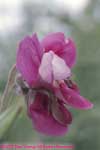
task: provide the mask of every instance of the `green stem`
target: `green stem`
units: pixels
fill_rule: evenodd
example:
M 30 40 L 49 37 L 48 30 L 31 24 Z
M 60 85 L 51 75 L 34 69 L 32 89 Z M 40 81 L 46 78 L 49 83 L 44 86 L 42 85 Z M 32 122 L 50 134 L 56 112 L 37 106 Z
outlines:
M 4 109 L 5 111 L 8 105 L 9 97 L 9 95 L 12 90 L 14 86 L 15 79 L 16 73 L 16 66 L 14 65 L 11 69 L 8 76 L 7 84 L 6 84 L 4 92 L 0 100 L 0 113 L 4 111 Z

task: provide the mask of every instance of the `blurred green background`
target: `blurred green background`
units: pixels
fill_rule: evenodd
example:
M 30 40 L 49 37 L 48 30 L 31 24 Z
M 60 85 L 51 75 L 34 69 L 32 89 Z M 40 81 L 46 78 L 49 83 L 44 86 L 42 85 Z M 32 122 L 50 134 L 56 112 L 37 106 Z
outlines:
M 5 122 L 2 121 L 2 118 L 0 118 L 0 143 L 17 143 L 36 144 L 37 142 L 41 143 L 58 144 L 74 144 L 76 150 L 100 150 L 100 0 L 74 0 L 72 1 L 66 0 L 8 0 L 0 1 L 0 95 L 2 95 L 7 79 L 8 72 L 11 66 L 15 63 L 16 51 L 19 41 L 26 35 L 30 35 L 35 31 L 41 39 L 44 36 L 49 32 L 54 32 L 59 31 L 64 32 L 67 37 L 71 37 L 76 41 L 78 55 L 77 59 L 77 63 L 73 71 L 74 75 L 74 79 L 78 84 L 81 90 L 81 94 L 91 100 L 94 104 L 94 108 L 91 110 L 83 111 L 75 110 L 71 109 L 74 119 L 69 132 L 66 136 L 57 138 L 44 136 L 39 134 L 33 130 L 31 122 L 27 116 L 26 108 L 23 110 L 17 118 L 13 121 L 15 110 L 16 105 L 3 115 Z M 17 101 L 22 101 L 23 98 L 19 97 L 12 97 L 17 106 Z

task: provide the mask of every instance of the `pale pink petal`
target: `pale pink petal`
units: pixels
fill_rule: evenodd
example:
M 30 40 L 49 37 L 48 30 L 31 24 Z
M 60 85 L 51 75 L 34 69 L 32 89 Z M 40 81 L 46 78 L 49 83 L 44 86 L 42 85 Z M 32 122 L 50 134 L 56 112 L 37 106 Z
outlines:
M 39 68 L 39 73 L 42 79 L 47 82 L 50 83 L 53 81 L 53 77 L 52 68 L 52 57 L 53 59 L 52 53 L 48 52 L 50 53 L 44 53 L 41 64 Z
M 21 42 L 20 41 L 19 48 L 17 53 L 16 64 L 17 68 L 22 75 L 25 80 L 27 81 L 30 86 L 31 86 L 35 83 L 33 82 L 36 82 L 38 75 L 38 69 L 40 62 L 40 57 L 38 53 L 39 49 L 38 43 L 39 44 L 36 38 L 36 36 L 33 36 L 33 38 L 29 37 L 24 38 Z
M 59 57 L 51 51 L 46 53 L 43 55 L 43 56 L 41 64 L 39 69 L 39 73 L 43 80 L 50 83 L 54 80 L 60 80 L 65 79 L 71 75 L 71 72 L 69 68 L 64 61 L 64 60 Z
M 29 115 L 32 120 L 34 128 L 39 132 L 43 134 L 45 134 L 51 136 L 61 136 L 65 134 L 67 134 L 65 133 L 69 130 L 68 129 L 67 125 L 65 126 L 61 124 L 54 119 L 52 115 L 48 110 L 48 97 L 46 95 L 40 94 L 39 94 L 35 100 L 35 102 L 33 102 L 33 105 L 32 103 L 29 109 Z
M 53 57 L 52 62 L 52 64 L 53 76 L 55 80 L 62 80 L 67 78 L 71 75 L 71 71 L 63 59 L 62 59 L 52 52 Z
M 78 94 L 78 93 L 71 89 L 66 86 L 66 84 L 62 83 L 60 83 L 60 89 L 62 94 L 64 98 L 64 102 L 75 108 L 82 109 L 91 109 L 93 106 L 93 104 L 89 101 L 83 97 Z

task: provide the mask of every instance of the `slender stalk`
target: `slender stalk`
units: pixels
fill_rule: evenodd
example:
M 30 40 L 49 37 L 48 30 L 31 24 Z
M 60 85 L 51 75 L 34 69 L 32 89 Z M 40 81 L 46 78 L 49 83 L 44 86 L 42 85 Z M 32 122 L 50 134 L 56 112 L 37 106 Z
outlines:
M 7 108 L 9 99 L 9 95 L 12 90 L 14 86 L 15 79 L 16 73 L 16 67 L 17 66 L 13 65 L 9 73 L 7 83 L 5 87 L 4 93 L 3 94 L 0 100 L 0 114 L 2 112 Z

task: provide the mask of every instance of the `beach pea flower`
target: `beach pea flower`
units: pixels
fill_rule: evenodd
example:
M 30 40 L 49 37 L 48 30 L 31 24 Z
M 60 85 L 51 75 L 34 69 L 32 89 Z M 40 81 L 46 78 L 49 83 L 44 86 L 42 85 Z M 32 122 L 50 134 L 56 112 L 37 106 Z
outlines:
M 36 34 L 32 34 L 34 35 L 32 37 L 28 36 L 23 39 L 20 43 L 18 48 L 16 62 L 16 67 L 20 76 L 18 76 L 16 80 L 17 80 L 18 84 L 20 87 L 24 96 L 25 96 L 25 100 L 27 104 L 28 114 L 32 121 L 34 128 L 39 132 L 47 135 L 54 136 L 60 136 L 65 134 L 68 130 L 68 128 L 72 121 L 72 116 L 68 109 L 68 106 L 79 109 L 88 109 L 93 107 L 93 104 L 86 99 L 81 96 L 80 97 L 80 92 L 78 86 L 72 81 L 71 80 L 71 67 L 73 67 L 76 61 L 76 48 L 74 42 L 70 39 L 66 39 L 63 33 L 57 32 L 59 33 L 53 33 L 46 36 L 43 40 L 39 41 Z

